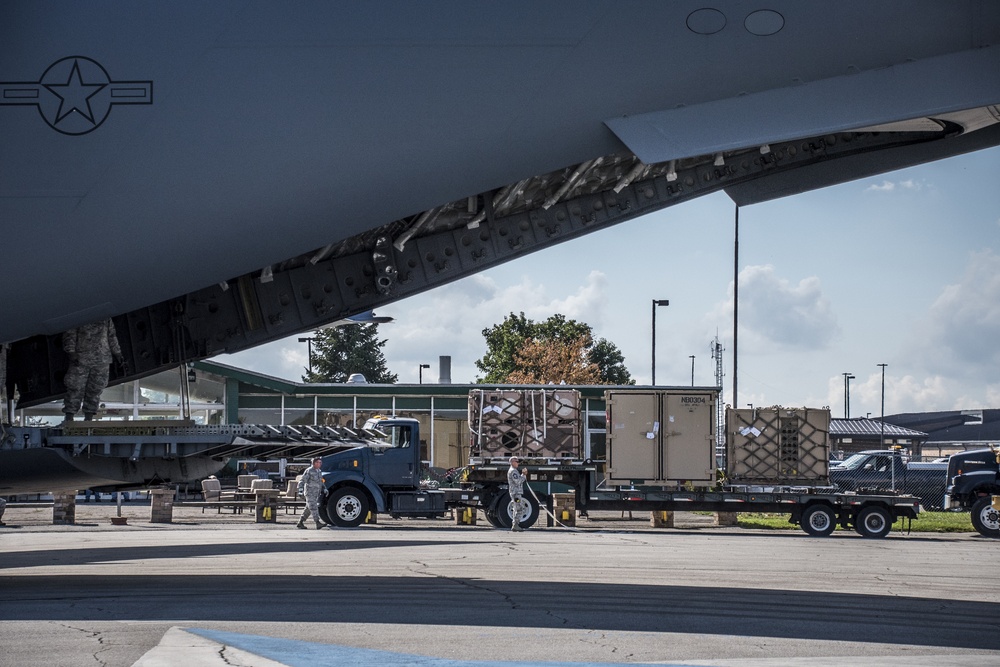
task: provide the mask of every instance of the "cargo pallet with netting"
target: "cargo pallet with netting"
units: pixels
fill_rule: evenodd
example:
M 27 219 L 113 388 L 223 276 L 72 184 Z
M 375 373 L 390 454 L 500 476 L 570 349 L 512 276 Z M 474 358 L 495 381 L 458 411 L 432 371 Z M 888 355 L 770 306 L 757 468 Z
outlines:
M 556 458 L 579 458 L 581 454 L 581 399 L 578 391 L 567 389 L 526 389 L 506 388 L 476 390 L 470 391 L 468 412 L 471 436 L 470 456 L 488 459 L 516 456 L 535 459 Z
M 738 484 L 786 486 L 829 486 L 829 409 L 789 408 L 775 406 L 770 408 L 738 409 L 729 408 L 726 413 L 727 477 L 730 483 Z

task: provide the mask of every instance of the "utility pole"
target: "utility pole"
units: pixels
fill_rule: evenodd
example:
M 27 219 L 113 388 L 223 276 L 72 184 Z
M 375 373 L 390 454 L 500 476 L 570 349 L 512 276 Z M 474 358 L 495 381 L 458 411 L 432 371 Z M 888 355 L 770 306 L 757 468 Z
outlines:
M 725 417 L 724 406 L 721 395 L 724 381 L 723 348 L 717 334 L 714 340 L 710 343 L 711 357 L 715 362 L 715 385 L 719 388 L 720 395 L 716 405 L 716 448 L 717 454 L 725 454 Z

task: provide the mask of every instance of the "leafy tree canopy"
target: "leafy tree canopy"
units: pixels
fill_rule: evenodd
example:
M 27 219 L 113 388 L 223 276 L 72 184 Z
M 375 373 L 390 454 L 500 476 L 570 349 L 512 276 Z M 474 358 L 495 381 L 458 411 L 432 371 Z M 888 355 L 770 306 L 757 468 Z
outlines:
M 312 372 L 303 375 L 303 382 L 343 383 L 354 373 L 362 373 L 370 383 L 395 383 L 399 375 L 389 372 L 382 349 L 387 341 L 378 339 L 378 323 L 369 324 L 352 324 L 315 331 L 312 346 Z
M 512 313 L 501 323 L 482 331 L 487 345 L 487 353 L 475 363 L 484 376 L 477 380 L 481 383 L 522 383 L 526 381 L 512 378 L 539 377 L 543 373 L 548 379 L 544 383 L 564 381 L 568 384 L 636 384 L 624 364 L 624 358 L 617 346 L 603 338 L 594 342 L 591 328 L 588 324 L 569 319 L 558 313 L 539 323 L 527 318 L 523 312 L 517 315 Z M 596 367 L 597 377 L 592 381 L 570 379 L 588 377 L 586 369 L 590 363 Z M 582 359 L 575 358 L 572 352 L 577 349 L 582 351 Z M 552 348 L 549 354 L 544 354 L 546 345 Z
M 517 384 L 557 384 L 561 382 L 568 384 L 600 384 L 600 372 L 598 366 L 589 360 L 585 347 L 586 337 L 582 337 L 568 341 L 557 340 L 545 342 L 528 339 L 522 348 L 517 352 L 515 360 L 518 368 L 508 376 L 507 382 Z

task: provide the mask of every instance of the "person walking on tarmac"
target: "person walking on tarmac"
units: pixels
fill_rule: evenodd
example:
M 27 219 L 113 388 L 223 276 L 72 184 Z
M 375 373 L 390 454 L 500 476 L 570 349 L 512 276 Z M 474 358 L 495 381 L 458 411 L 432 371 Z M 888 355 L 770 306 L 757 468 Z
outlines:
M 521 472 L 518 468 L 519 461 L 517 457 L 512 457 L 509 459 L 510 467 L 507 473 L 508 485 L 508 491 L 511 497 L 513 504 L 513 514 L 511 526 L 511 531 L 518 532 L 523 530 L 520 523 L 528 506 L 527 501 L 523 498 L 524 488 L 524 484 L 527 478 L 525 473 Z
M 322 458 L 313 458 L 312 466 L 303 473 L 298 484 L 298 492 L 305 500 L 306 506 L 296 527 L 300 529 L 306 529 L 305 522 L 308 517 L 312 516 L 317 530 L 322 528 L 319 512 L 319 504 L 325 491 L 325 486 L 321 472 Z
M 107 386 L 109 378 L 109 366 L 113 358 L 119 365 L 124 362 L 112 319 L 107 319 L 99 322 L 90 323 L 64 333 L 62 339 L 63 350 L 69 358 L 69 366 L 63 381 L 67 390 L 63 409 L 67 423 L 71 421 L 82 406 L 85 420 L 92 420 L 98 411 L 101 393 Z

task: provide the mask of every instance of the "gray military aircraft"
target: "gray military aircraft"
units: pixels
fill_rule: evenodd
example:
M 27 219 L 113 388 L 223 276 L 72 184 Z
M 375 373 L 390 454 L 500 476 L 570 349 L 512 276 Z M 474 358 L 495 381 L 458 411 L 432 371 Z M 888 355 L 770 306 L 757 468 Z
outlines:
M 0 341 L 13 341 L 7 383 L 27 406 L 60 396 L 66 361 L 58 345 L 61 331 L 89 321 L 113 316 L 129 365 L 111 380 L 120 382 L 196 359 L 244 349 L 360 313 L 534 251 L 720 189 L 744 205 L 1000 144 L 1000 4 L 992 0 L 842 0 L 831 4 L 795 0 L 488 2 L 287 3 L 243 0 L 153 2 L 44 0 L 8 0 L 0 5 L 0 218 L 5 281 L 0 307 Z

